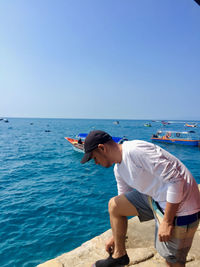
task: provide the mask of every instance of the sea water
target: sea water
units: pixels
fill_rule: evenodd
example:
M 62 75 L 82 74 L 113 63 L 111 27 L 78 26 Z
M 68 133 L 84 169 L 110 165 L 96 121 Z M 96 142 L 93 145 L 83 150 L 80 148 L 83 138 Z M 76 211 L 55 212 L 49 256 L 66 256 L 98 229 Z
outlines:
M 124 136 L 129 139 L 139 139 L 151 142 L 151 135 L 159 129 L 185 130 L 184 121 L 172 121 L 170 125 L 163 127 L 160 121 L 151 122 L 152 127 L 144 127 L 144 123 L 149 121 L 129 120 L 120 120 L 118 125 L 114 124 L 114 120 L 48 119 L 30 119 L 10 118 L 8 124 L 0 120 L 0 267 L 31 267 L 69 251 L 79 246 L 84 242 L 107 230 L 110 226 L 107 205 L 109 199 L 117 194 L 116 184 L 112 168 L 106 169 L 96 165 L 91 161 L 83 165 L 79 163 L 83 154 L 75 151 L 71 145 L 63 137 L 74 137 L 81 132 L 88 132 L 94 129 L 104 130 L 115 136 Z M 182 160 L 190 170 L 199 184 L 200 182 L 200 148 L 177 145 L 158 144 Z M 199 128 L 193 129 L 199 133 Z

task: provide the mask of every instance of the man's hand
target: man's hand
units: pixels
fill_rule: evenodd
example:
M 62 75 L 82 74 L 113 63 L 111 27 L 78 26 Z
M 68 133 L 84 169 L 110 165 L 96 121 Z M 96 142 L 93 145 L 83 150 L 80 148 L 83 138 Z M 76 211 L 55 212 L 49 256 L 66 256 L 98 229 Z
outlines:
M 173 225 L 168 223 L 169 222 L 166 222 L 163 220 L 159 227 L 158 235 L 159 237 L 159 241 L 161 242 L 165 242 L 169 241 L 170 238 L 172 233 Z
M 170 203 L 168 202 L 167 201 L 163 219 L 163 220 L 160 224 L 158 232 L 159 240 L 161 242 L 165 242 L 169 241 L 170 238 L 172 234 L 173 226 L 174 228 L 173 224 L 174 218 L 178 209 L 179 203 Z
M 106 251 L 110 254 L 113 254 L 114 250 L 114 240 L 113 235 L 106 243 L 105 247 Z

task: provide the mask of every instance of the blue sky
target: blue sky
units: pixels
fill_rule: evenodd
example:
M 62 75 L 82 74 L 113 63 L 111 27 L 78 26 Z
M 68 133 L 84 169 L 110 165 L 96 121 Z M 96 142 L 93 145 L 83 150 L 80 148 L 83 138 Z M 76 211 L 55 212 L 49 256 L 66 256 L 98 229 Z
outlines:
M 37 117 L 60 118 L 151 119 L 173 119 L 200 120 L 200 7 L 192 0 L 67 0 L 15 0 L 11 1 L 4 0 L 0 1 L 0 90 L 1 96 L 0 117 Z

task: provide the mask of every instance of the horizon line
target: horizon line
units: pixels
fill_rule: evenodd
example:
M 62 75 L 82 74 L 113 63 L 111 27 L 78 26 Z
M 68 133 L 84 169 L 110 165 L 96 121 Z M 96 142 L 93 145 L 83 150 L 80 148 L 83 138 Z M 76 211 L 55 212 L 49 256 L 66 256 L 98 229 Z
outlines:
M 75 119 L 80 120 L 78 119 L 87 120 L 113 120 L 117 121 L 122 120 L 142 120 L 159 121 L 200 121 L 200 119 L 172 119 L 161 118 L 163 119 L 157 118 L 132 118 L 134 119 L 128 118 L 120 118 L 122 119 L 116 118 L 84 118 L 78 117 L 74 118 L 66 117 L 24 117 L 18 116 L 20 117 L 10 116 L 2 116 L 0 118 L 5 119 L 5 118 L 14 119 L 67 119 L 71 120 Z

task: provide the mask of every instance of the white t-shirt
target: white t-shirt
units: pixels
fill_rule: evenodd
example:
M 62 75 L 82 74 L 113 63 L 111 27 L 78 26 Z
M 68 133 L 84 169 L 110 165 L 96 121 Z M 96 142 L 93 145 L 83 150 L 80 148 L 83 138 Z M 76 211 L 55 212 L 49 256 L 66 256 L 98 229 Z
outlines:
M 197 183 L 187 168 L 174 156 L 160 147 L 152 143 L 139 140 L 135 140 L 131 141 L 127 141 L 122 144 L 122 162 L 114 165 L 114 172 L 117 182 L 118 194 L 122 194 L 135 188 L 142 193 L 150 196 L 159 203 L 162 208 L 165 209 L 166 201 L 172 203 L 180 203 L 178 210 L 176 215 L 180 216 L 189 215 L 200 211 L 200 195 Z

